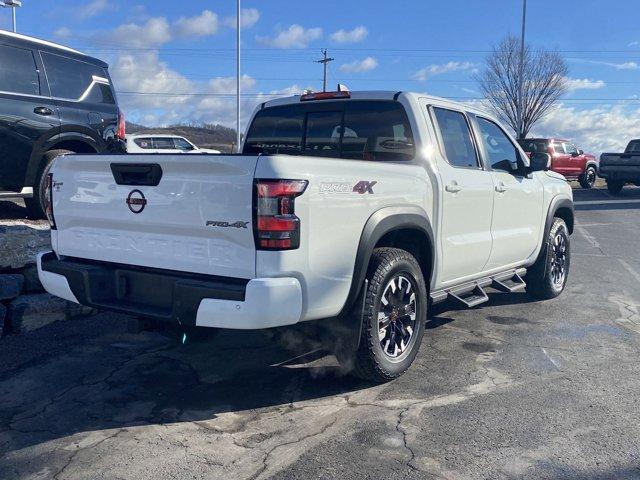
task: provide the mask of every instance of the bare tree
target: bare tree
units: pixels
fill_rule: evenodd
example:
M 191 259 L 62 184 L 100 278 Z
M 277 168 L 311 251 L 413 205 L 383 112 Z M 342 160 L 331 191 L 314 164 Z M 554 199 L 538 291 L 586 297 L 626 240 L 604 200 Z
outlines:
M 535 123 L 545 116 L 549 110 L 567 91 L 568 66 L 562 56 L 556 51 L 532 50 L 527 44 L 523 50 L 522 80 L 520 78 L 520 40 L 513 36 L 507 36 L 493 50 L 486 59 L 485 69 L 476 77 L 482 94 L 486 97 L 491 107 L 516 133 L 518 139 L 525 138 Z M 519 102 L 521 107 L 522 123 L 518 123 L 518 106 Z M 522 81 L 522 99 L 519 98 L 519 81 Z

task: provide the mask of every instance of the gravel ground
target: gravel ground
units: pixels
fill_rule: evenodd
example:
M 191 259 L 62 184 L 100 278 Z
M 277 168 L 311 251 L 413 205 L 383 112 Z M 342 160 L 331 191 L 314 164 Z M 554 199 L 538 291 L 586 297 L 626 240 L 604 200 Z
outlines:
M 430 320 L 419 357 L 409 373 L 388 385 L 369 386 L 344 375 L 333 358 L 314 346 L 296 356 L 260 332 L 222 332 L 211 341 L 182 345 L 157 333 L 127 334 L 127 317 L 105 313 L 86 319 L 57 323 L 25 335 L 0 340 L 0 479 L 273 478 L 277 479 L 542 478 L 581 479 L 640 478 L 640 363 L 640 189 L 627 188 L 620 197 L 612 197 L 604 190 L 576 191 L 577 227 L 572 239 L 572 270 L 567 290 L 559 299 L 535 303 L 524 294 L 495 294 L 487 304 L 472 310 L 438 309 Z

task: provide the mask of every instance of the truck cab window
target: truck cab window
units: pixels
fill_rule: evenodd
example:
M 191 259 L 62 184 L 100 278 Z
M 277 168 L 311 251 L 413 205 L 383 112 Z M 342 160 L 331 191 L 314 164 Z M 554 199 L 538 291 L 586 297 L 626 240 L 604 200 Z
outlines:
M 326 112 L 311 112 L 307 113 L 306 126 L 306 133 L 303 154 L 305 155 L 316 156 L 339 157 L 340 129 L 342 118 L 342 111 L 328 111 Z
M 469 125 L 463 113 L 456 111 L 439 108 L 433 108 L 435 115 L 441 134 L 445 155 L 448 163 L 455 167 L 476 168 L 480 166 L 475 147 L 474 146 Z
M 477 117 L 480 134 L 486 157 L 494 170 L 502 170 L 512 174 L 516 174 L 520 171 L 523 164 L 518 151 L 516 147 L 502 129 L 493 122 L 481 117 Z

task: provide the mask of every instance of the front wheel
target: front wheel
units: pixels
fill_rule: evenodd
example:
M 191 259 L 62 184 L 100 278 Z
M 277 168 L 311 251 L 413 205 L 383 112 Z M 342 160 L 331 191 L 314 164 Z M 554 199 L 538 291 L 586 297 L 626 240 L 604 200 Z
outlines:
M 624 182 L 620 181 L 608 180 L 607 183 L 607 188 L 610 194 L 616 195 L 619 194 L 622 190 L 624 186 Z
M 579 182 L 582 188 L 586 189 L 590 189 L 594 186 L 597 176 L 596 168 L 592 164 L 586 168 L 584 173 L 579 177 Z
M 387 382 L 403 374 L 413 362 L 419 350 L 424 330 L 424 326 L 427 310 L 427 290 L 420 266 L 414 257 L 407 251 L 395 248 L 379 248 L 374 250 L 367 274 L 368 286 L 365 295 L 365 306 L 362 318 L 362 326 L 359 346 L 350 359 L 352 363 L 352 373 L 360 378 L 377 383 Z
M 544 249 L 536 262 L 529 270 L 526 276 L 527 292 L 535 298 L 544 299 L 551 299 L 560 295 L 565 288 L 569 273 L 570 263 L 570 238 L 567 226 L 563 219 L 556 217 L 549 232 Z

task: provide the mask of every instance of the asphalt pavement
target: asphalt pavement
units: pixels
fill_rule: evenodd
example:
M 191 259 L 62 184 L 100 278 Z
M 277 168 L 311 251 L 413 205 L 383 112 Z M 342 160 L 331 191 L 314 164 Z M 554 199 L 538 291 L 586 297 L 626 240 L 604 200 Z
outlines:
M 611 197 L 605 190 L 575 191 L 577 222 L 572 240 L 572 264 L 567 290 L 557 300 L 534 302 L 525 294 L 492 294 L 490 302 L 469 311 L 442 306 L 435 311 L 414 366 L 399 380 L 375 387 L 347 377 L 321 345 L 302 343 L 295 332 L 277 339 L 258 332 L 222 332 L 211 341 L 182 345 L 155 332 L 128 333 L 126 317 L 105 313 L 82 319 L 52 324 L 37 331 L 0 339 L 0 479 L 118 479 L 165 478 L 300 479 L 333 478 L 350 479 L 497 478 L 614 479 L 640 478 L 640 188 L 625 188 L 621 196 Z

